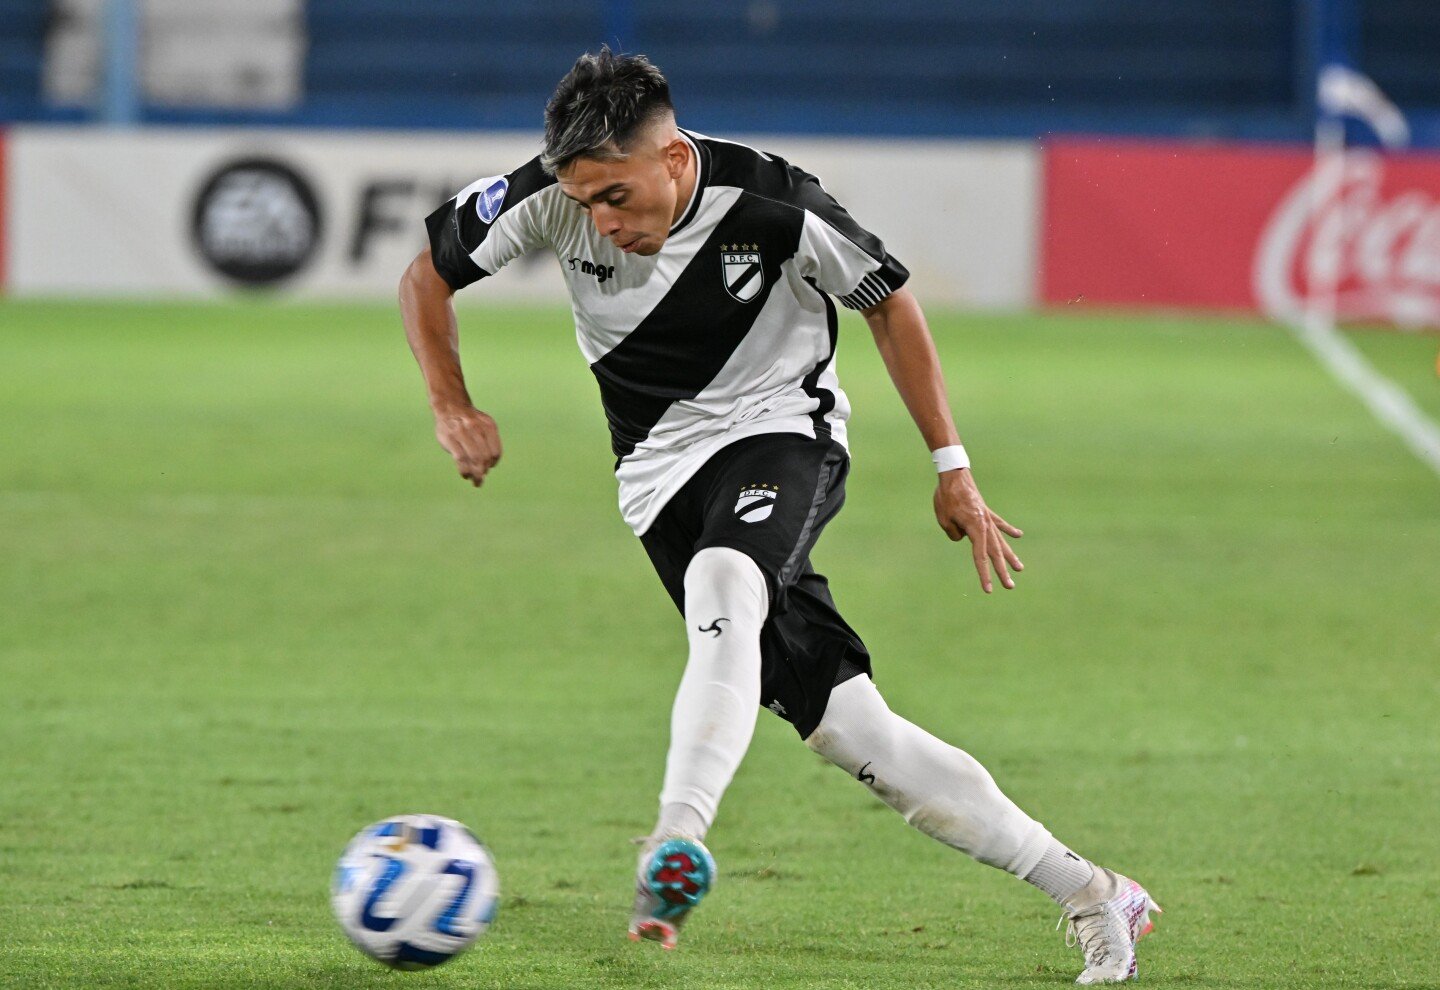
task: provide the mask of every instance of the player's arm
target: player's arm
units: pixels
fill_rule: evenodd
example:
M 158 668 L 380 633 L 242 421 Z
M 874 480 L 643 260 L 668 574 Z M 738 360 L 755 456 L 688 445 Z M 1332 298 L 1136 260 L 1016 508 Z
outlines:
M 783 199 L 807 211 L 798 253 L 802 261 L 802 274 L 815 278 L 817 287 L 837 297 L 844 306 L 863 312 L 895 385 L 931 450 L 959 443 L 933 341 L 917 301 L 905 286 L 909 273 L 875 235 L 861 227 L 820 184 L 814 176 L 784 164 Z M 1017 537 L 1022 534 L 988 509 L 967 468 L 941 472 L 933 503 L 940 526 L 955 541 L 969 537 L 981 585 L 986 593 L 992 592 L 991 567 L 1006 589 L 1015 587 L 1008 568 L 1023 569 L 1019 560 L 1000 533 Z
M 901 286 L 878 304 L 862 310 L 891 378 L 930 450 L 961 443 L 949 407 L 946 389 L 936 349 L 919 303 L 909 289 Z M 940 473 L 933 504 L 939 525 L 953 541 L 969 537 L 981 585 L 986 594 L 992 592 L 991 567 L 1005 589 L 1015 587 L 1009 569 L 1022 570 L 1024 566 L 1001 534 L 1019 538 L 1023 533 L 988 508 L 967 467 Z
M 399 291 L 401 313 L 409 345 L 422 371 L 436 425 L 436 435 L 442 447 L 453 457 L 460 474 L 477 487 L 502 455 L 501 442 L 494 419 L 474 407 L 464 383 L 458 348 L 458 327 L 452 303 L 454 290 L 435 268 L 430 248 L 424 249 L 402 275 Z
M 459 473 L 477 487 L 502 456 L 500 439 L 493 418 L 475 408 L 465 387 L 458 350 L 458 330 L 452 303 L 453 293 L 497 272 L 526 251 L 548 242 L 539 216 L 540 194 L 554 185 L 554 179 L 543 171 L 537 157 L 510 173 L 483 178 L 471 183 L 425 218 L 430 247 L 417 256 L 402 276 L 399 293 L 402 316 L 409 344 L 423 372 L 440 444 L 453 457 Z

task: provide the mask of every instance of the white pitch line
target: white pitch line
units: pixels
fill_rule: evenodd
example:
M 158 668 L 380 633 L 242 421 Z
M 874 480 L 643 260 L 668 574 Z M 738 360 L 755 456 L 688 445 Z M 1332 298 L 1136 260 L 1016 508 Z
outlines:
M 1303 321 L 1285 321 L 1296 338 L 1331 374 L 1337 381 L 1359 399 L 1381 423 L 1400 438 L 1411 451 L 1440 477 L 1440 426 L 1430 419 L 1407 392 L 1376 370 L 1347 338 L 1325 319 L 1312 317 Z

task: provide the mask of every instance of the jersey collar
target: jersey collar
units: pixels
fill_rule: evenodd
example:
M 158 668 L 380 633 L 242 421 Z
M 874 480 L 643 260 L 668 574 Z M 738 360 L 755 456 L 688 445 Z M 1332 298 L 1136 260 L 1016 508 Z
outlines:
M 673 235 L 683 229 L 691 223 L 698 211 L 703 191 L 708 182 L 710 167 L 710 153 L 703 143 L 696 141 L 690 133 L 682 129 L 680 134 L 690 146 L 696 158 L 696 180 L 689 203 L 679 219 L 670 229 L 669 234 Z

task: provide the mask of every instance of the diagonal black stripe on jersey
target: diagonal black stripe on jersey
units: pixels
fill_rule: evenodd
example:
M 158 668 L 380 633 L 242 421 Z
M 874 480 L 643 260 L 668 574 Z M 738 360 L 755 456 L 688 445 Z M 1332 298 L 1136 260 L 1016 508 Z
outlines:
M 590 366 L 598 381 L 617 460 L 631 454 L 675 401 L 694 398 L 718 375 L 751 329 L 780 276 L 780 265 L 796 254 L 804 221 L 803 210 L 743 192 L 660 302 L 614 349 Z M 748 302 L 740 302 L 726 289 L 723 250 L 759 251 L 764 280 L 761 290 Z

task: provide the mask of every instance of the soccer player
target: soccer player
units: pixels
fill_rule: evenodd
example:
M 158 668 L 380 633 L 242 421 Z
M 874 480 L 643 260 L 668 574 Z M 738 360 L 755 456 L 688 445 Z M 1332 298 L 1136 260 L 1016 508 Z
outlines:
M 681 924 L 712 886 L 717 871 L 703 840 L 752 737 L 759 706 L 791 722 L 809 747 L 843 769 L 925 834 L 1038 887 L 1063 907 L 1086 961 L 1079 983 L 1121 981 L 1136 975 L 1134 945 L 1158 907 L 1138 883 L 1078 856 L 1010 801 L 976 760 L 892 712 L 872 683 L 870 656 L 809 559 L 821 531 L 842 506 L 847 469 L 846 422 L 850 407 L 835 374 L 836 299 L 862 314 L 939 473 L 932 504 L 941 529 L 955 542 L 968 538 L 981 586 L 1012 588 L 1022 564 L 1004 538 L 1022 534 L 988 507 L 978 490 L 954 425 L 935 348 L 903 266 L 809 174 L 771 154 L 678 128 L 665 78 L 646 58 L 602 51 L 579 58 L 546 105 L 543 152 L 510 173 L 474 181 L 427 219 L 430 243 L 403 275 L 399 296 L 408 340 L 423 372 L 440 442 L 464 478 L 478 487 L 502 455 L 497 424 L 472 403 L 462 376 L 452 295 L 534 248 L 553 250 L 568 283 L 580 349 L 596 378 L 611 433 L 621 509 L 684 618 L 690 651 L 675 701 L 658 820 L 640 856 L 630 935 L 674 947 Z

